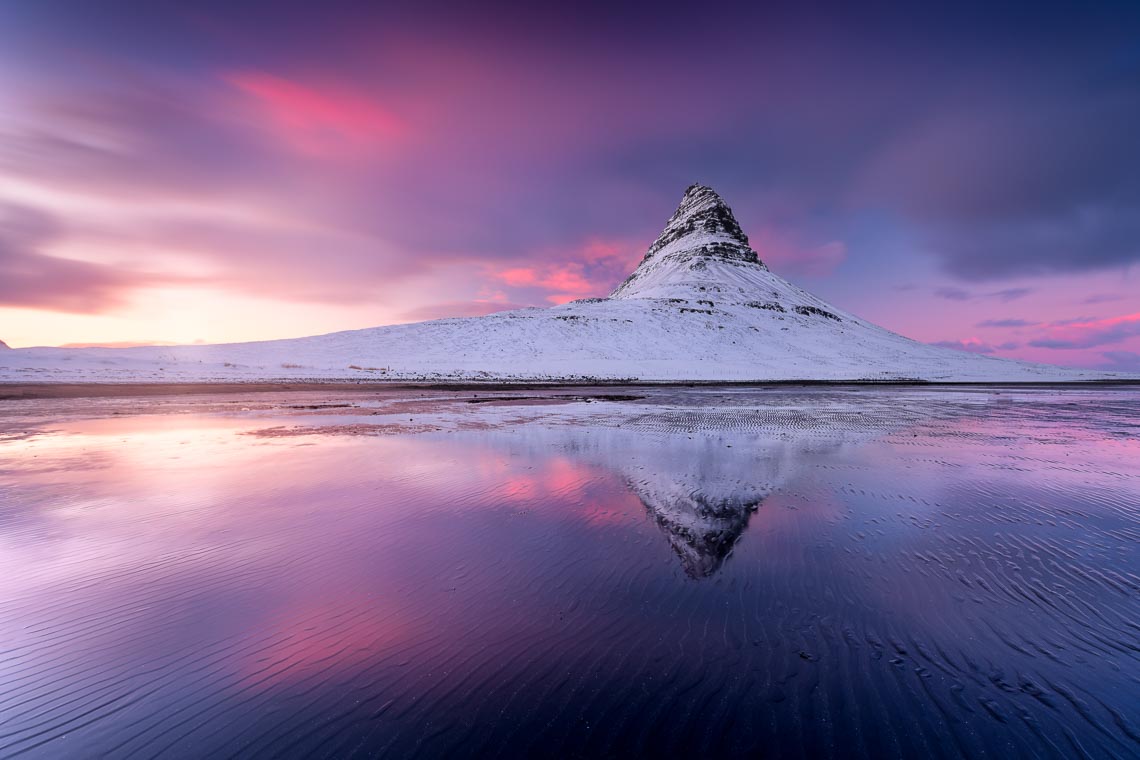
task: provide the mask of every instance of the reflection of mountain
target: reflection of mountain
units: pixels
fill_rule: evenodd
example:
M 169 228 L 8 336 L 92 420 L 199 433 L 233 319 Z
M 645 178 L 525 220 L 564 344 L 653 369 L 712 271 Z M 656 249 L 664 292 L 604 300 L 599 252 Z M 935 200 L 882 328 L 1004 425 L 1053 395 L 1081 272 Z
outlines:
M 794 466 L 785 444 L 746 440 L 720 431 L 713 435 L 694 436 L 639 434 L 629 431 L 621 442 L 626 458 L 610 453 L 607 458 L 648 510 L 678 556 L 686 573 L 693 578 L 708 578 L 719 569 L 747 526 L 750 516 L 775 486 Z
M 749 517 L 759 504 L 740 501 L 710 503 L 698 493 L 673 502 L 657 502 L 642 500 L 680 558 L 686 574 L 695 579 L 709 577 L 719 569 L 748 524 Z
M 601 427 L 596 424 L 518 427 L 504 438 L 510 448 L 524 448 L 531 457 L 554 451 L 618 475 L 642 502 L 679 557 L 686 574 L 698 580 L 716 574 L 743 533 L 753 513 L 771 492 L 802 470 L 838 448 L 879 431 L 854 431 L 850 425 L 837 425 L 832 429 L 781 427 L 778 436 L 754 429 L 740 430 L 739 419 L 722 425 L 724 410 L 695 410 L 695 417 L 686 417 L 683 430 L 673 429 L 664 416 L 639 414 L 634 418 L 611 417 L 611 426 Z M 703 411 L 710 411 L 713 424 L 702 423 Z

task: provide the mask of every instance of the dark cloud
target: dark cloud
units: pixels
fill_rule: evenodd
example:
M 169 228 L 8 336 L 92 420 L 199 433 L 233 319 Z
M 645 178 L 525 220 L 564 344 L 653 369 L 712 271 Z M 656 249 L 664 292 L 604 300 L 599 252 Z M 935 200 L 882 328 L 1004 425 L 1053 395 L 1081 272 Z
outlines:
M 1106 303 L 1124 300 L 1125 296 L 1117 294 L 1094 294 L 1082 300 L 1081 303 L 1087 305 L 1093 305 L 1102 303 Z
M 949 300 L 958 301 L 970 301 L 989 298 L 1007 302 L 1019 299 L 1034 292 L 1034 289 L 1023 287 L 1002 289 L 997 291 L 977 292 L 954 286 L 945 286 L 937 288 L 934 292 L 936 296 Z
M 1013 318 L 1005 319 L 988 319 L 977 323 L 977 327 L 989 327 L 1002 328 L 1025 327 L 1030 326 L 1036 323 L 1034 323 L 1023 319 Z
M 1126 341 L 1140 336 L 1140 312 L 1101 319 L 1093 318 L 1078 318 L 1055 321 L 1041 326 L 1042 336 L 1029 341 L 1028 345 L 1040 348 L 1064 350 L 1087 349 Z
M 1048 328 L 1060 328 L 1075 325 L 1081 325 L 1102 322 L 1101 318 L 1093 316 L 1079 316 L 1059 320 L 1055 320 L 1041 326 Z
M 1140 314 L 1129 321 L 1112 321 L 1106 320 L 1102 323 L 1093 323 L 1076 330 L 1061 331 L 1057 337 L 1044 337 L 1029 341 L 1028 345 L 1039 348 L 1058 349 L 1085 349 L 1122 342 L 1140 335 Z
M 7 175 L 130 200 L 177 196 L 181 198 L 213 198 L 237 192 L 265 196 L 299 178 L 283 171 L 271 146 L 234 113 L 234 105 L 210 101 L 208 88 L 196 87 L 131 70 L 125 80 L 101 84 L 96 89 L 72 91 L 65 84 L 31 96 L 22 104 L 26 125 L 0 125 L 0 169 Z
M 1140 81 L 1134 77 L 1090 82 L 1073 73 L 1050 81 L 1025 78 L 1022 92 L 1002 93 L 1000 80 L 968 100 L 958 101 L 952 94 L 922 121 L 905 127 L 871 165 L 861 189 L 899 210 L 952 274 L 973 280 L 1106 269 L 1140 262 L 1140 155 L 1133 136 L 1140 132 Z M 1021 77 L 1007 70 L 999 79 Z
M 974 296 L 971 292 L 957 287 L 946 286 L 935 289 L 935 295 L 948 300 L 961 301 L 973 300 Z
M 1140 261 L 1140 198 L 1133 204 L 1121 204 L 1097 209 L 1085 207 L 1082 200 L 1074 200 L 1074 207 L 1058 215 L 1022 220 L 1005 220 L 986 225 L 934 226 L 930 230 L 931 248 L 944 259 L 951 273 L 970 280 L 983 280 L 1019 276 L 1023 277 L 1122 268 Z
M 1032 293 L 1034 289 L 1023 287 L 1017 288 L 1009 288 L 993 292 L 988 295 L 995 297 L 1005 302 L 1016 300 Z
M 989 354 L 995 352 L 995 348 L 989 344 L 978 342 L 956 341 L 938 341 L 931 344 L 939 347 L 959 350 L 972 353 Z
M 1133 372 L 1140 371 L 1140 352 L 1126 351 L 1105 351 L 1100 354 L 1107 361 L 1099 368 L 1112 371 L 1128 371 Z
M 1013 350 L 1019 348 L 1021 344 L 1014 342 L 1007 342 L 995 345 L 982 341 L 974 339 L 961 340 L 939 341 L 930 343 L 930 345 L 974 353 L 983 354 L 991 354 L 1000 351 Z

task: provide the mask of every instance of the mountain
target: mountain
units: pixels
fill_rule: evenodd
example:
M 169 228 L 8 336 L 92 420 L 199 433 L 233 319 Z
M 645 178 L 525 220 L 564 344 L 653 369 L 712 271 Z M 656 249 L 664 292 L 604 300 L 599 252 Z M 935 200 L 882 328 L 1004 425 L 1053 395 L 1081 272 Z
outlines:
M 756 279 L 761 272 L 768 273 L 768 269 L 750 247 L 746 236 L 727 205 L 711 188 L 694 184 L 687 189 L 678 208 L 636 269 L 609 297 L 620 299 L 660 299 L 700 297 L 711 289 L 718 293 L 726 289 L 738 297 L 748 298 L 769 284 Z
M 38 348 L 0 351 L 0 381 L 105 380 L 157 381 L 311 379 L 754 381 L 791 380 L 1061 381 L 1100 379 L 1115 375 L 1004 360 L 935 347 L 905 338 L 826 303 L 769 270 L 756 253 L 727 205 L 711 188 L 694 184 L 687 189 L 678 208 L 636 269 L 608 298 L 584 299 L 548 309 L 531 308 L 471 318 L 457 318 L 344 332 L 298 339 L 206 346 L 65 349 Z

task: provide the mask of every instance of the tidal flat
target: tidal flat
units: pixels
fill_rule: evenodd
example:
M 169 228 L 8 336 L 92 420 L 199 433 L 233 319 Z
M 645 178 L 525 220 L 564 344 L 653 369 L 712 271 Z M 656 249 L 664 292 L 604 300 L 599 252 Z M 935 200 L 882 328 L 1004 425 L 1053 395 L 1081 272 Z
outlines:
M 855 757 L 1136 757 L 1140 742 L 1140 387 L 588 387 L 524 389 L 328 388 L 290 392 L 194 389 L 177 395 L 29 398 L 0 401 L 0 758 L 672 756 Z

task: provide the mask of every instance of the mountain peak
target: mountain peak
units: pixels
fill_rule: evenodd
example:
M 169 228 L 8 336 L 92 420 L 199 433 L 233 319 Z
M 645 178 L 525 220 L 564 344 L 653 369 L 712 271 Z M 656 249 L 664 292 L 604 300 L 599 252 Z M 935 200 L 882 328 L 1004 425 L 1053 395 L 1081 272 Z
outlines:
M 646 258 L 653 256 L 677 242 L 687 237 L 716 238 L 747 249 L 757 264 L 759 259 L 748 247 L 748 239 L 735 218 L 730 208 L 712 188 L 701 184 L 692 184 L 686 190 L 678 207 L 667 223 L 664 231 L 649 249 Z
M 766 270 L 755 251 L 750 248 L 748 239 L 733 214 L 731 209 L 712 188 L 701 184 L 692 184 L 686 190 L 677 209 L 668 221 L 663 232 L 651 246 L 635 271 L 612 293 L 611 297 L 640 297 L 645 279 L 661 279 L 647 276 L 669 261 L 671 270 L 682 269 L 688 271 L 705 270 L 711 262 L 747 267 L 754 266 Z

